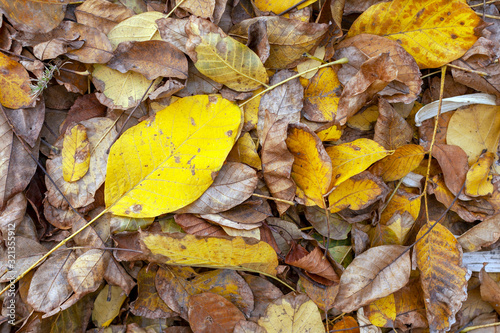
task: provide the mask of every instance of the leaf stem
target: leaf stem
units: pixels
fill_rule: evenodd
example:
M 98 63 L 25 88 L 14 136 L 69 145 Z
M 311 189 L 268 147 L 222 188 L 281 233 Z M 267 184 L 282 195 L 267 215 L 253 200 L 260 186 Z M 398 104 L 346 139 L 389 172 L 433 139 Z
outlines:
M 254 193 L 251 195 L 253 196 L 262 198 L 276 201 L 281 202 L 294 206 L 295 204 L 295 202 L 283 199 L 276 198 L 263 195 Z
M 314 67 L 303 71 L 286 79 L 275 84 L 263 90 L 240 104 L 239 105 L 240 108 L 259 96 L 285 83 L 301 76 L 306 73 L 310 72 L 315 71 L 322 68 L 327 67 L 334 65 L 340 64 L 344 64 L 348 63 L 348 58 L 341 58 L 341 59 Z
M 477 74 L 483 76 L 489 76 L 489 74 L 485 72 L 477 71 L 475 70 L 462 67 L 451 64 L 447 64 L 448 67 L 450 67 L 461 70 L 463 71 L 472 73 Z M 499 18 L 500 20 L 500 17 Z

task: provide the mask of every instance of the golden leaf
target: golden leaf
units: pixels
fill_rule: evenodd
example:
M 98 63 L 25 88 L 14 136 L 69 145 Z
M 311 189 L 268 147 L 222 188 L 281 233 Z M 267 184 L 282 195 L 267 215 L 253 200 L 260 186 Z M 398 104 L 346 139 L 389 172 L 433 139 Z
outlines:
M 255 6 L 260 10 L 266 12 L 270 11 L 276 14 L 279 14 L 288 9 L 296 7 L 296 8 L 301 9 L 306 7 L 316 2 L 318 0 L 308 0 L 303 3 L 299 0 L 286 0 L 282 1 L 266 0 L 255 0 Z M 299 4 L 301 5 L 296 5 Z
M 79 180 L 87 173 L 90 163 L 90 145 L 85 126 L 78 124 L 67 130 L 63 141 L 62 158 L 63 177 L 66 182 L 73 182 Z
M 406 210 L 413 218 L 413 220 L 416 220 L 418 216 L 420 211 L 421 201 L 421 197 L 417 195 L 413 195 L 404 191 L 399 190 L 392 198 L 388 203 L 386 207 L 382 213 L 380 219 L 380 224 L 386 224 L 396 213 L 403 214 Z
M 361 14 L 351 27 L 348 33 L 347 38 L 363 33 L 379 35 L 390 38 L 396 41 L 409 53 L 413 56 L 421 69 L 439 67 L 461 57 L 477 40 L 474 29 L 483 22 L 465 2 L 458 0 L 425 0 L 416 2 L 412 0 L 396 0 L 391 2 L 376 4 Z
M 489 173 L 492 165 L 495 159 L 495 154 L 491 152 L 487 152 L 480 156 L 477 162 L 472 165 L 468 172 L 466 177 L 465 192 L 467 195 L 476 197 L 477 196 L 484 196 L 492 193 L 494 188 L 492 181 L 492 177 Z
M 187 234 L 174 233 L 159 235 L 151 233 L 141 233 L 140 238 L 146 249 L 151 252 L 153 256 L 152 260 L 170 265 L 188 266 L 231 269 L 236 270 L 246 270 L 254 272 L 261 272 L 270 275 L 276 275 L 276 268 L 278 265 L 278 261 L 276 253 L 272 247 L 263 241 L 258 241 L 252 238 L 248 239 L 240 237 L 223 237 L 195 236 Z
M 156 113 L 154 117 L 142 122 L 126 131 L 111 148 L 108 162 L 105 193 L 106 204 L 114 214 L 135 217 L 152 217 L 184 207 L 194 201 L 211 185 L 240 132 L 242 117 L 241 110 L 233 103 L 218 96 L 199 95 L 180 99 L 166 108 Z
M 121 312 L 121 308 L 124 302 L 127 298 L 126 293 L 118 286 L 108 285 L 99 292 L 99 294 L 95 300 L 94 305 L 92 312 L 92 320 L 100 327 L 108 327 L 111 323 Z
M 339 140 L 342 134 L 342 129 L 340 129 L 337 125 L 333 125 L 325 129 L 318 129 L 316 133 L 321 140 L 322 141 L 334 141 Z
M 309 120 L 317 122 L 329 122 L 335 119 L 338 104 L 342 87 L 338 79 L 337 74 L 330 66 L 325 68 L 321 68 L 318 72 L 310 81 L 304 92 L 304 117 Z
M 237 144 L 238 150 L 240 157 L 241 162 L 246 164 L 258 170 L 262 170 L 262 163 L 260 158 L 257 152 L 255 143 L 248 132 L 246 132 L 239 138 Z
M 397 148 L 393 154 L 384 158 L 373 165 L 369 170 L 376 175 L 381 176 L 384 181 L 388 182 L 398 180 L 402 178 L 419 166 L 424 157 L 425 151 L 421 145 L 408 144 Z
M 421 282 L 424 293 L 425 304 L 430 331 L 447 331 L 455 321 L 455 315 L 460 308 L 467 297 L 467 269 L 462 266 L 462 250 L 455 237 L 447 228 L 438 223 L 427 235 L 426 233 L 430 227 L 429 222 L 418 231 L 417 239 L 423 237 L 415 246 L 417 265 L 421 273 Z
M 325 208 L 325 203 L 323 197 L 329 190 L 332 174 L 332 163 L 321 141 L 314 132 L 311 131 L 308 126 L 301 124 L 290 124 L 286 141 L 288 149 L 294 156 L 291 175 L 297 186 L 297 196 L 308 206 L 316 204 L 320 207 Z
M 16 109 L 28 106 L 31 102 L 32 98 L 31 97 L 30 81 L 29 74 L 23 66 L 8 56 L 0 52 L 0 84 L 2 88 L 0 91 L 0 103 L 4 106 L 8 108 Z
M 372 140 L 363 138 L 347 143 L 340 144 L 336 146 L 327 147 L 326 150 L 332 161 L 333 167 L 332 182 L 331 187 L 336 186 L 353 176 L 367 169 L 370 165 L 379 160 L 392 153 L 392 151 L 387 151 L 379 144 Z

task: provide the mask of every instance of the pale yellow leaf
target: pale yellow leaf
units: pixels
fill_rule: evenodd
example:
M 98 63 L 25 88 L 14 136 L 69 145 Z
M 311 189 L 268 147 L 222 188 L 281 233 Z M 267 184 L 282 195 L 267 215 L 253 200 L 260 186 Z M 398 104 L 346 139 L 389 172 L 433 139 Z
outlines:
M 166 17 L 166 15 L 160 12 L 154 11 L 150 11 L 135 15 L 119 23 L 111 29 L 107 36 L 113 47 L 116 48 L 119 43 L 127 41 L 137 41 L 160 40 L 162 39 L 158 31 L 158 27 L 155 21 L 162 18 Z

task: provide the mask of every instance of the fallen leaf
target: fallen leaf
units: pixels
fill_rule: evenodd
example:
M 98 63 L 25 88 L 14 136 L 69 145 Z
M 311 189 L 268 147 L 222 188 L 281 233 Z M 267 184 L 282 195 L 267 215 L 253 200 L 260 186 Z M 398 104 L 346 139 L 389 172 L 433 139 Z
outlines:
M 305 295 L 292 292 L 276 300 L 267 307 L 265 315 L 258 320 L 258 324 L 265 329 L 268 333 L 289 332 L 323 332 L 324 328 L 318 307 Z
M 339 287 L 338 283 L 328 286 L 321 285 L 310 278 L 302 276 L 300 276 L 299 281 L 301 285 L 305 292 L 311 299 L 322 311 L 327 311 L 335 306 L 334 300 L 338 292 Z
M 124 133 L 111 147 L 107 173 L 105 193 L 106 204 L 114 214 L 136 217 L 152 217 L 184 207 L 198 198 L 212 183 L 224 160 L 238 137 L 241 126 L 242 111 L 231 102 L 216 96 L 194 96 L 184 98 L 156 113 L 155 117 L 142 122 Z M 121 154 L 136 155 L 138 159 L 122 160 Z M 122 171 L 127 169 L 127 181 L 123 182 Z
M 360 328 L 357 326 L 360 326 L 356 320 L 352 317 L 350 316 L 343 316 L 339 321 L 335 323 L 333 327 L 333 331 L 341 331 L 347 333 L 360 333 Z
M 396 316 L 396 306 L 395 301 L 394 294 L 391 294 L 377 300 L 364 307 L 364 312 L 365 316 L 369 319 L 371 323 L 378 327 L 393 327 Z
M 325 237 L 328 237 L 335 240 L 342 240 L 347 238 L 348 234 L 351 230 L 351 225 L 346 221 L 336 214 L 329 213 L 328 219 L 324 209 L 317 206 L 306 206 L 304 211 L 306 219 L 309 221 L 316 231 Z
M 335 302 L 335 307 L 344 312 L 350 312 L 356 310 L 365 305 L 369 304 L 375 300 L 386 296 L 402 288 L 408 283 L 411 269 L 410 256 L 407 247 L 396 245 L 384 245 L 369 249 L 356 257 L 346 269 L 343 273 L 340 280 L 340 289 Z
M 63 142 L 62 157 L 63 179 L 67 182 L 73 182 L 82 178 L 88 171 L 90 163 L 90 144 L 87 136 L 87 132 L 85 126 L 78 124 L 67 129 Z
M 478 251 L 485 247 L 489 246 L 495 243 L 500 237 L 500 232 L 498 232 L 500 225 L 500 214 L 495 214 L 495 215 L 488 217 L 483 221 L 465 232 L 457 238 L 458 241 L 464 250 L 468 252 L 473 252 Z
M 458 146 L 453 145 L 435 144 L 433 148 L 433 157 L 435 157 L 443 171 L 444 178 L 447 188 L 455 195 L 457 195 L 465 181 L 468 170 L 468 165 L 466 153 Z
M 370 169 L 372 173 L 378 176 L 381 176 L 383 180 L 387 182 L 392 181 L 399 180 L 418 167 L 424 158 L 425 152 L 423 147 L 419 145 L 409 144 L 397 148 L 393 154 L 386 157 L 375 163 Z
M 191 214 L 176 214 L 174 217 L 176 223 L 179 224 L 184 231 L 189 234 L 200 236 L 226 236 L 227 234 L 223 231 L 221 227 L 207 222 L 206 221 Z
M 324 129 L 322 127 L 317 130 L 316 133 L 321 140 L 322 141 L 336 141 L 340 138 L 342 134 L 342 130 L 336 125 L 331 125 L 327 124 L 328 127 Z
M 359 139 L 354 141 L 337 145 L 338 146 L 327 147 L 326 150 L 332 161 L 333 166 L 332 181 L 331 187 L 336 186 L 353 176 L 360 173 L 368 168 L 370 165 L 392 153 L 386 150 L 373 140 L 365 139 Z
M 106 255 L 105 251 L 97 249 L 91 249 L 81 255 L 74 261 L 69 269 L 67 277 L 68 281 L 76 295 L 80 297 L 95 291 L 99 288 L 103 280 L 105 270 L 105 266 L 109 260 L 109 251 Z
M 255 171 L 251 168 L 241 163 L 229 162 L 223 165 L 214 181 L 206 191 L 194 202 L 178 210 L 179 213 L 213 214 L 228 210 L 240 204 L 250 197 L 257 185 L 258 178 Z
M 308 206 L 316 204 L 320 207 L 325 208 L 325 202 L 323 196 L 327 193 L 331 183 L 332 167 L 331 160 L 317 135 L 305 125 L 301 124 L 290 124 L 288 130 L 288 135 L 286 142 L 288 149 L 294 156 L 291 175 L 297 185 L 297 196 L 304 204 Z
M 426 235 L 431 225 L 428 223 L 419 230 L 417 238 L 424 237 L 415 244 L 416 259 L 421 275 L 420 275 L 429 325 L 431 331 L 447 331 L 455 321 L 455 315 L 460 308 L 467 297 L 467 282 L 468 278 L 467 269 L 462 266 L 462 251 L 460 246 L 451 232 L 439 223 Z
M 16 109 L 29 106 L 32 101 L 29 75 L 22 65 L 8 56 L 0 52 L 0 80 L 2 89 L 0 93 L 0 102 L 4 107 Z
M 428 328 L 428 323 L 426 318 L 426 314 L 423 291 L 420 283 L 420 279 L 417 277 L 415 278 L 411 278 L 408 284 L 398 291 L 394 293 L 394 299 L 396 307 L 396 313 L 395 326 L 405 331 L 409 325 L 416 328 Z
M 489 152 L 496 153 L 500 136 L 500 107 L 496 106 L 480 105 L 472 105 L 460 109 L 455 112 L 451 118 L 448 127 L 446 139 L 448 144 L 458 146 L 464 150 L 468 157 L 468 161 L 469 165 L 475 162 L 485 148 Z
M 121 42 L 132 41 L 137 41 L 160 40 L 161 38 L 155 21 L 165 17 L 166 15 L 160 12 L 154 11 L 149 12 L 145 12 L 131 17 L 122 21 L 110 30 L 107 36 L 113 47 L 116 48 Z
M 379 223 L 372 228 L 369 232 L 372 247 L 383 245 L 404 245 L 408 237 L 407 237 L 415 222 L 415 220 L 407 210 L 403 212 L 394 214 L 389 220 L 384 222 L 384 224 Z
M 479 157 L 476 163 L 472 165 L 467 173 L 465 187 L 465 194 L 475 197 L 480 196 L 484 196 L 488 195 L 492 193 L 494 188 L 492 182 L 492 177 L 490 174 L 490 170 L 495 159 L 494 153 L 490 152 L 486 152 Z
M 251 318 L 258 318 L 264 315 L 266 309 L 270 303 L 279 298 L 283 296 L 283 292 L 276 286 L 265 278 L 259 276 L 248 274 L 242 274 L 245 280 L 250 288 L 252 293 L 254 296 L 254 308 L 251 314 Z
M 337 77 L 337 74 L 334 69 L 329 67 L 319 69 L 316 75 L 311 78 L 304 92 L 304 117 L 310 121 L 321 122 L 329 122 L 335 119 L 342 87 Z
M 287 264 L 304 269 L 308 275 L 315 279 L 310 274 L 319 276 L 327 280 L 324 282 L 328 282 L 332 281 L 338 283 L 340 278 L 334 270 L 332 265 L 324 255 L 319 247 L 315 247 L 313 251 L 309 252 L 299 245 L 293 242 L 292 250 L 287 255 L 285 261 Z M 322 284 L 328 285 L 327 283 Z
M 258 170 L 262 170 L 262 163 L 260 158 L 257 152 L 257 148 L 251 136 L 247 131 L 238 139 L 237 146 L 241 162 L 246 164 Z
M 186 54 L 186 45 L 188 38 L 185 29 L 186 25 L 190 19 L 161 18 L 156 21 L 157 26 L 162 39 L 167 42 L 174 46 Z
M 217 331 L 224 332 L 232 332 L 237 323 L 241 320 L 245 320 L 245 316 L 230 302 L 221 296 L 208 292 L 191 296 L 189 300 L 189 322 L 192 329 L 196 332 L 213 332 Z
M 100 327 L 105 327 L 109 326 L 114 319 L 120 314 L 120 310 L 123 304 L 127 297 L 126 295 L 120 287 L 108 285 L 102 289 L 97 297 L 94 302 L 94 306 L 92 312 L 92 320 Z
M 383 53 L 375 57 L 369 59 L 362 64 L 357 74 L 351 78 L 344 88 L 340 97 L 337 109 L 336 121 L 341 125 L 346 124 L 347 120 L 363 107 L 374 95 L 386 87 L 389 83 L 397 78 L 398 69 L 394 61 L 390 58 L 389 53 Z
M 414 195 L 400 189 L 393 195 L 391 199 L 387 204 L 380 217 L 380 224 L 386 224 L 394 215 L 398 213 L 402 215 L 404 212 L 408 212 L 415 222 L 420 212 L 421 202 L 421 197 L 418 195 Z
M 270 48 L 270 55 L 265 64 L 266 67 L 279 69 L 295 67 L 297 61 L 301 59 L 304 52 L 310 52 L 320 41 L 328 29 L 327 24 L 322 24 L 303 22 L 299 20 L 288 19 L 280 16 L 264 16 L 245 20 L 235 25 L 231 28 L 229 33 L 236 36 L 242 40 L 248 39 L 248 27 L 258 21 L 264 21 L 266 24 L 268 37 Z
M 16 259 L 15 263 L 9 262 L 8 251 L 8 247 L 0 247 L 0 268 L 1 270 L 9 273 L 0 277 L 0 282 L 5 283 L 16 277 L 27 269 L 44 255 L 47 251 L 47 249 L 37 241 L 23 236 L 16 236 L 14 248 L 16 255 Z M 40 296 L 37 293 L 36 297 Z M 7 238 L 9 234 L 7 231 Z
M 152 41 L 134 42 L 122 42 L 115 49 L 113 58 L 108 61 L 107 66 L 120 72 L 125 73 L 130 70 L 141 74 L 149 80 L 153 80 L 159 77 L 172 77 L 182 79 L 187 79 L 188 75 L 188 63 L 184 54 L 168 43 L 160 40 L 150 40 Z
M 415 60 L 405 49 L 394 40 L 375 35 L 365 34 L 360 34 L 350 38 L 346 39 L 338 45 L 338 50 L 350 46 L 354 46 L 360 51 L 364 53 L 369 58 L 376 56 L 381 53 L 389 53 L 397 68 L 398 72 L 394 83 L 390 83 L 386 88 L 379 93 L 382 96 L 389 102 L 398 102 L 409 103 L 415 100 L 420 93 L 422 84 L 421 73 Z M 341 67 L 354 66 L 360 68 L 350 61 Z M 408 91 L 405 90 L 395 83 L 402 83 L 407 87 Z M 336 55 L 336 57 L 341 57 L 341 55 Z
M 353 24 L 346 37 L 351 37 L 363 33 L 374 34 L 390 38 L 398 42 L 407 52 L 413 56 L 421 69 L 428 68 L 436 68 L 460 57 L 472 46 L 477 39 L 475 29 L 481 25 L 482 21 L 468 5 L 458 0 L 449 1 L 443 3 L 432 0 L 426 0 L 415 4 L 410 0 L 398 0 L 393 2 L 376 4 L 363 12 Z
M 260 11 L 267 12 L 272 12 L 279 15 L 284 11 L 295 7 L 301 9 L 310 5 L 318 0 L 309 0 L 302 3 L 298 0 L 288 0 L 280 2 L 276 2 L 271 0 L 256 0 L 255 5 Z
M 186 51 L 193 61 L 197 69 L 203 74 L 217 82 L 221 83 L 234 90 L 244 92 L 254 90 L 267 83 L 268 77 L 264 67 L 258 56 L 246 46 L 228 36 L 219 28 L 212 23 L 208 21 L 197 18 L 191 17 L 190 21 L 186 26 L 186 32 L 189 38 L 186 45 Z
M 120 22 L 136 14 L 130 9 L 120 3 L 112 3 L 105 0 L 90 0 L 84 2 L 74 10 L 78 23 L 86 25 L 101 30 L 105 35 L 116 25 Z
M 413 130 L 403 117 L 398 113 L 395 110 L 384 98 L 379 98 L 378 104 L 379 114 L 375 127 L 375 131 L 374 140 L 380 144 L 385 148 L 389 150 L 396 149 L 410 143 L 413 137 Z
M 240 237 L 206 237 L 174 233 L 173 234 L 157 235 L 149 233 L 144 233 L 140 235 L 141 242 L 144 244 L 144 249 L 151 252 L 151 259 L 171 265 L 190 266 L 233 269 L 236 270 L 248 270 L 254 272 L 260 272 L 272 275 L 276 275 L 276 268 L 278 264 L 276 253 L 269 245 L 263 242 L 259 242 L 254 239 L 244 239 Z
M 46 1 L 41 2 L 32 0 L 17 0 L 13 2 L 9 0 L 2 0 L 0 3 L 0 10 L 9 20 L 16 29 L 32 33 L 46 33 L 57 27 L 62 20 L 64 19 L 66 11 L 66 5 L 72 1 L 64 0 L 58 3 Z

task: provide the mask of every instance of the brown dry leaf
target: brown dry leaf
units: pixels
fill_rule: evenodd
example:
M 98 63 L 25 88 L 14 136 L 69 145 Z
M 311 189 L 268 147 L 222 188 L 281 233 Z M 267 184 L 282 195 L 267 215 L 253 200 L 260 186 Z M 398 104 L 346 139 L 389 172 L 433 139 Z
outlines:
M 389 150 L 396 149 L 411 142 L 413 137 L 413 130 L 403 117 L 398 113 L 395 110 L 384 98 L 379 98 L 378 104 L 379 114 L 375 127 L 375 131 L 374 140 Z
M 196 332 L 207 332 L 232 332 L 237 323 L 241 320 L 245 320 L 244 314 L 233 304 L 221 296 L 208 292 L 203 293 L 191 296 L 189 300 L 189 304 L 188 315 L 191 328 Z
M 29 74 L 24 67 L 12 58 L 0 52 L 0 80 L 2 89 L 0 93 L 0 104 L 8 108 L 13 108 L 15 109 L 29 106 L 32 102 Z
M 66 63 L 64 67 L 68 70 L 74 71 L 74 72 L 66 71 L 59 71 L 59 73 L 56 72 L 54 76 L 58 84 L 63 85 L 67 91 L 75 93 L 83 94 L 87 91 L 88 87 L 88 77 L 86 76 L 76 74 L 75 72 L 85 72 L 87 70 L 85 65 L 82 63 L 74 61 Z
M 288 124 L 299 123 L 303 104 L 304 90 L 298 78 L 296 78 L 285 83 L 266 93 L 261 97 L 258 109 L 258 114 L 257 131 L 262 147 L 272 125 L 280 120 L 284 118 Z M 278 72 L 270 79 L 270 84 L 273 85 L 285 80 L 294 75 L 293 71 L 283 70 Z M 274 117 L 266 119 L 267 113 Z
M 402 288 L 408 283 L 411 269 L 410 256 L 407 247 L 396 245 L 384 245 L 369 249 L 356 257 L 346 269 L 343 273 L 340 280 L 340 289 L 335 302 L 335 307 L 344 312 L 350 312 L 370 303 L 379 298 L 384 297 Z
M 461 326 L 465 325 L 470 322 L 475 318 L 483 314 L 493 313 L 494 311 L 493 307 L 488 303 L 481 298 L 480 287 L 477 287 L 468 291 L 468 298 L 463 304 L 462 308 L 460 312 L 461 316 L 459 324 Z
M 270 48 L 270 55 L 265 64 L 266 67 L 279 69 L 295 67 L 297 62 L 301 59 L 304 52 L 311 52 L 320 41 L 328 29 L 328 25 L 322 24 L 303 22 L 299 20 L 288 19 L 280 16 L 264 16 L 245 20 L 233 26 L 230 31 L 230 34 L 235 36 L 244 41 L 248 39 L 248 28 L 257 21 L 264 21 L 266 24 L 268 37 Z
M 155 280 L 158 275 L 156 267 L 144 266 L 139 272 L 137 277 L 138 291 L 137 299 L 130 303 L 130 310 L 132 314 L 146 318 L 152 319 L 167 318 L 172 317 L 177 315 L 160 297 L 155 285 Z
M 425 152 L 423 147 L 419 145 L 409 144 L 397 148 L 393 154 L 384 158 L 373 165 L 369 170 L 374 174 L 381 177 L 386 182 L 398 180 L 402 178 L 419 166 L 425 156 Z
M 464 251 L 471 252 L 475 252 L 481 250 L 481 248 L 489 246 L 493 244 L 500 238 L 500 233 L 497 231 L 500 230 L 500 214 L 496 214 L 488 217 L 485 220 L 468 230 L 457 238 Z
M 318 307 L 305 295 L 292 292 L 276 300 L 268 306 L 265 315 L 258 320 L 258 324 L 265 329 L 268 333 L 289 332 L 323 332 L 324 328 Z
M 492 182 L 492 177 L 490 174 L 490 170 L 495 159 L 495 155 L 491 152 L 486 152 L 478 158 L 477 162 L 472 165 L 467 173 L 466 179 L 465 190 L 465 194 L 475 197 L 480 196 L 484 196 L 488 195 L 492 193 L 494 189 Z
M 225 218 L 241 223 L 256 223 L 261 222 L 268 217 L 273 215 L 270 207 L 267 201 L 261 198 L 250 198 L 243 203 L 227 211 L 219 213 L 219 215 Z
M 321 208 L 317 206 L 306 206 L 304 211 L 306 219 L 309 221 L 316 231 L 325 237 L 329 237 L 335 240 L 341 240 L 346 239 L 348 235 L 351 230 L 351 225 L 339 216 L 340 215 L 329 213 L 328 219 L 326 216 L 325 209 Z
M 431 225 L 428 223 L 419 230 L 417 238 L 424 237 L 415 244 L 415 250 L 417 265 L 421 273 L 420 277 L 423 291 L 429 327 L 431 331 L 447 331 L 455 321 L 455 315 L 460 308 L 467 297 L 467 269 L 462 266 L 462 251 L 460 246 L 452 233 L 439 223 L 426 235 Z
M 334 307 L 335 304 L 334 301 L 339 289 L 339 285 L 338 283 L 328 286 L 321 285 L 311 279 L 304 276 L 299 276 L 299 282 L 306 293 L 311 299 L 322 311 L 326 311 Z
M 67 116 L 64 120 L 60 127 L 59 133 L 65 133 L 68 127 L 70 127 L 85 120 L 87 120 L 96 117 L 104 117 L 106 114 L 106 107 L 99 103 L 94 93 L 81 96 L 79 96 L 68 112 Z
M 435 144 L 433 148 L 433 157 L 435 157 L 443 171 L 444 179 L 447 188 L 455 195 L 457 195 L 465 181 L 468 170 L 468 166 L 467 155 L 461 147 L 453 145 Z
M 389 102 L 402 102 L 407 104 L 415 100 L 420 93 L 422 84 L 421 73 L 414 58 L 399 45 L 396 41 L 375 35 L 364 34 L 360 34 L 341 42 L 337 47 L 339 51 L 343 48 L 354 46 L 368 58 L 377 56 L 381 53 L 388 53 L 395 64 L 398 70 L 396 81 L 391 83 L 379 93 L 382 96 Z M 342 71 L 345 67 L 354 66 L 358 70 L 362 63 L 354 61 L 354 64 L 350 59 L 349 63 L 342 66 Z M 337 58 L 343 57 L 336 54 Z
M 307 206 L 316 205 L 325 209 L 324 195 L 329 191 L 332 175 L 332 164 L 331 160 L 318 136 L 306 125 L 300 124 L 290 124 L 288 130 L 288 135 L 286 142 L 288 149 L 294 156 L 291 175 L 297 186 L 297 199 Z
M 66 4 L 72 1 L 64 0 L 58 3 L 46 1 L 20 0 L 15 1 L 7 0 L 2 0 L 0 3 L 0 10 L 9 20 L 16 29 L 32 33 L 46 33 L 52 30 L 58 26 L 60 22 L 64 19 L 66 11 Z
M 179 5 L 179 7 L 194 15 L 194 16 L 198 16 L 204 18 L 213 20 L 213 15 L 216 4 L 216 0 L 186 0 L 182 1 L 180 0 L 176 0 L 176 5 Z
M 236 272 L 229 270 L 216 270 L 205 272 L 197 275 L 191 267 L 172 267 L 164 269 L 160 268 L 156 277 L 156 287 L 160 296 L 172 310 L 176 312 L 184 319 L 188 319 L 188 305 L 190 297 L 197 294 L 208 292 L 216 294 L 223 297 L 228 301 L 237 306 L 240 311 L 248 317 L 254 308 L 254 296 L 251 289 L 242 277 Z
M 180 213 L 213 214 L 228 210 L 240 204 L 250 197 L 257 185 L 258 179 L 255 170 L 241 163 L 229 162 L 223 165 L 217 176 L 212 184 L 196 201 L 176 211 Z
M 396 65 L 389 55 L 389 53 L 383 53 L 375 57 L 369 59 L 362 64 L 357 74 L 351 78 L 345 86 L 339 101 L 337 112 L 336 120 L 340 125 L 344 125 L 350 117 L 351 117 L 365 105 L 376 94 L 386 87 L 389 83 L 397 78 L 398 70 Z
M 22 192 L 20 192 L 7 201 L 5 206 L 0 212 L 0 239 L 4 241 L 8 241 L 9 231 L 13 225 L 16 229 L 20 226 L 24 219 L 27 206 L 27 200 L 26 195 Z M 12 236 L 12 230 L 11 233 Z
M 35 57 L 41 60 L 46 60 L 58 57 L 58 56 L 73 50 L 76 50 L 81 48 L 85 42 L 81 41 L 68 40 L 63 38 L 55 38 L 43 43 L 37 44 L 33 49 L 33 53 Z
M 314 275 L 317 275 L 329 281 L 339 283 L 339 278 L 332 266 L 319 247 L 315 247 L 313 251 L 309 252 L 299 245 L 294 242 L 290 251 L 287 255 L 285 261 L 287 264 L 304 269 L 305 271 Z
M 72 264 L 69 270 L 67 278 L 69 283 L 71 286 L 77 297 L 82 297 L 97 290 L 103 281 L 106 263 L 109 261 L 110 252 L 97 249 L 91 249 L 78 257 Z
M 221 227 L 207 222 L 206 221 L 191 214 L 176 214 L 174 217 L 176 223 L 180 225 L 182 229 L 187 233 L 194 235 L 205 236 L 225 236 L 226 234 Z
M 156 21 L 157 26 L 162 39 L 167 42 L 174 46 L 186 54 L 186 45 L 188 38 L 188 36 L 185 31 L 185 27 L 189 20 L 189 19 L 162 18 L 161 18 Z
M 47 251 L 47 249 L 37 241 L 23 236 L 16 236 L 15 241 L 15 252 L 16 260 L 13 266 L 9 259 L 9 253 L 8 248 L 4 246 L 0 247 L 0 269 L 4 272 L 9 272 L 0 277 L 0 283 L 9 282 L 11 278 L 15 278 L 27 269 L 44 255 Z M 8 232 L 2 235 L 8 240 Z M 10 251 L 10 252 L 12 256 L 12 251 Z
M 394 293 L 394 299 L 397 313 L 396 315 L 395 326 L 404 331 L 410 326 L 417 328 L 427 328 L 428 324 L 426 316 L 423 292 L 419 278 L 412 278 L 406 286 Z
M 46 105 L 43 98 L 36 101 L 36 103 L 33 107 L 14 109 L 3 108 L 4 111 L 17 133 L 29 146 L 34 147 L 37 143 L 41 130 L 44 125 Z
M 495 50 L 497 48 L 497 44 L 492 40 L 480 37 L 476 42 L 460 59 L 453 61 L 453 65 L 463 68 L 466 68 L 486 73 L 489 75 L 480 75 L 476 73 L 468 71 L 464 71 L 456 68 L 452 68 L 453 79 L 457 82 L 482 92 L 493 94 L 500 98 L 500 65 L 495 60 L 497 56 Z
M 247 274 L 243 274 L 243 277 L 249 286 L 254 297 L 254 307 L 251 313 L 251 318 L 255 318 L 257 319 L 265 314 L 265 311 L 269 304 L 275 300 L 283 296 L 283 292 L 276 286 L 272 283 L 266 279 L 260 276 L 253 275 Z
M 262 151 L 261 149 L 262 166 L 264 179 L 269 190 L 274 197 L 286 200 L 293 200 L 295 196 L 296 186 L 294 182 L 291 178 L 291 174 L 294 157 L 288 150 L 285 140 L 287 136 L 288 123 L 288 119 L 274 120 L 277 116 L 266 111 L 266 121 L 269 125 L 269 129 L 267 132 L 267 136 L 263 138 Z M 289 205 L 282 202 L 275 202 L 280 215 L 288 209 Z
M 75 9 L 75 15 L 79 23 L 101 30 L 105 35 L 118 23 L 134 15 L 134 12 L 120 3 L 112 3 L 105 0 L 87 0 Z
M 365 208 L 372 204 L 376 201 L 385 197 L 389 191 L 389 189 L 381 179 L 366 171 L 365 171 L 346 180 L 335 188 L 328 197 L 329 209 L 333 214 L 344 209 L 348 208 L 352 210 L 360 210 Z
M 36 311 L 45 313 L 58 308 L 71 294 L 73 290 L 68 281 L 68 272 L 71 266 L 76 259 L 76 255 L 72 252 L 61 251 L 55 253 L 44 262 L 36 271 L 33 275 L 29 288 L 27 303 Z
M 255 323 L 250 321 L 245 321 L 241 320 L 235 325 L 233 333 L 266 333 L 266 330 L 259 326 Z
M 129 41 L 120 43 L 115 50 L 113 58 L 108 61 L 107 66 L 120 72 L 125 73 L 130 70 L 137 72 L 145 76 L 148 80 L 152 80 L 158 77 L 170 77 L 182 79 L 187 79 L 188 75 L 188 63 L 184 54 L 166 41 L 152 40 L 151 41 L 133 42 Z
M 485 263 L 479 274 L 479 279 L 481 283 L 480 290 L 482 299 L 490 304 L 494 308 L 497 313 L 500 313 L 500 287 L 489 275 L 485 269 L 486 265 Z

